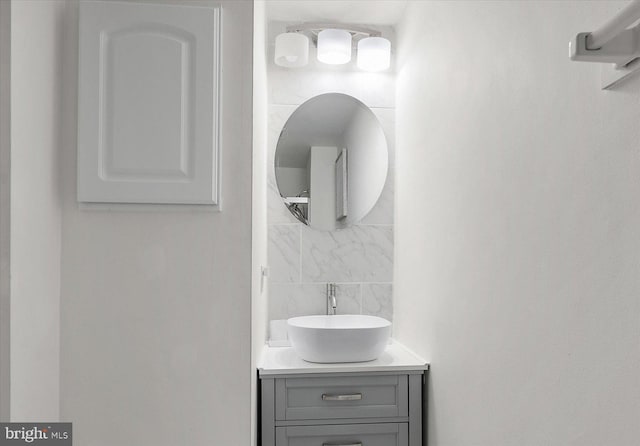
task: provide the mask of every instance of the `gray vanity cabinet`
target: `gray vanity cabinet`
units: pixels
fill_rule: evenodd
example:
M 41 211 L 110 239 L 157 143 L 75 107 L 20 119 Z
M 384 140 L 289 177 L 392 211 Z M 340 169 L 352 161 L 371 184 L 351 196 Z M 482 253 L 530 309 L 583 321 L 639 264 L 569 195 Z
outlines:
M 260 430 L 261 446 L 423 446 L 423 405 L 425 390 L 425 375 L 423 369 L 414 371 L 392 372 L 325 373 L 260 376 Z

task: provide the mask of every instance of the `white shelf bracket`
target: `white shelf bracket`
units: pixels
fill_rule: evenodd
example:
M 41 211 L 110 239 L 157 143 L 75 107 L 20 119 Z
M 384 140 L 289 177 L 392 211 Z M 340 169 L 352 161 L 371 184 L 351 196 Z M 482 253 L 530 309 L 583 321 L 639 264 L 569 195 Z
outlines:
M 635 0 L 622 10 L 612 19 L 596 31 L 579 33 L 570 43 L 570 59 L 574 61 L 593 62 L 603 63 L 602 76 L 602 89 L 611 89 L 640 71 L 640 25 L 630 28 L 629 26 L 640 20 L 640 0 Z

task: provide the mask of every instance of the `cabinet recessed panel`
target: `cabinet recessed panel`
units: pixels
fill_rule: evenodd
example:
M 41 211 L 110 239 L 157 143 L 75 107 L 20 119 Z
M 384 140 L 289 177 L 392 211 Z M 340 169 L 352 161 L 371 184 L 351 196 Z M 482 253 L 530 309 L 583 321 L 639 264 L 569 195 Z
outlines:
M 276 419 L 282 420 L 353 418 L 392 417 L 406 416 L 408 411 L 407 394 L 407 375 L 389 375 L 373 376 L 342 377 L 338 378 L 333 377 L 295 378 L 278 380 L 276 384 Z M 331 395 L 356 396 L 353 400 L 348 398 L 344 400 L 326 397 Z
M 190 76 L 194 71 L 194 59 L 190 55 L 194 46 L 193 36 L 183 35 L 177 30 L 148 25 L 137 30 L 129 30 L 112 33 L 103 32 L 101 50 L 101 88 L 103 93 L 100 125 L 102 129 L 99 149 L 103 178 L 107 180 L 129 179 L 133 181 L 145 179 L 149 180 L 182 181 L 193 179 L 191 161 L 194 157 L 193 112 L 193 83 Z
M 275 446 L 317 446 L 324 445 L 347 446 L 409 446 L 408 435 L 408 428 L 406 423 L 380 423 L 376 424 L 355 424 L 276 427 L 276 435 Z
M 79 115 L 78 142 L 78 201 L 97 202 L 161 203 L 189 203 L 218 204 L 218 155 L 219 9 L 214 7 L 197 7 L 177 5 L 158 5 L 91 1 L 81 3 L 80 26 Z

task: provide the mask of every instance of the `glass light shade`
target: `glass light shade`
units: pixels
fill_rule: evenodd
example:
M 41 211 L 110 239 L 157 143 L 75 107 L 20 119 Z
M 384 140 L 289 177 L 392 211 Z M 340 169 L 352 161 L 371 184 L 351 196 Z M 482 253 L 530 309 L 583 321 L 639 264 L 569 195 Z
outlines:
M 302 34 L 294 33 L 282 33 L 277 36 L 275 42 L 275 54 L 274 61 L 276 65 L 287 67 L 300 67 L 306 65 L 308 62 L 309 48 L 309 41 L 308 37 Z
M 367 71 L 381 71 L 390 67 L 390 54 L 391 48 L 390 41 L 381 37 L 369 37 L 363 39 L 358 42 L 357 65 L 360 69 Z
M 317 59 L 321 62 L 328 64 L 347 64 L 351 59 L 351 35 L 348 31 L 336 29 L 326 29 L 318 33 L 317 48 Z

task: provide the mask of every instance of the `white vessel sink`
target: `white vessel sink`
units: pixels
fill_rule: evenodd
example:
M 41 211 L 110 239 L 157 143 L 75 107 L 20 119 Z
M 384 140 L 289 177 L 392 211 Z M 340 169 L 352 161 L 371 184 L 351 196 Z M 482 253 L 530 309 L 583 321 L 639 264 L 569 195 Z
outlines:
M 389 339 L 391 330 L 391 322 L 380 317 L 363 315 L 315 315 L 290 318 L 287 322 L 288 337 L 296 354 L 306 361 L 322 363 L 361 362 L 374 360 L 384 351 Z

